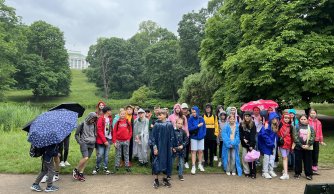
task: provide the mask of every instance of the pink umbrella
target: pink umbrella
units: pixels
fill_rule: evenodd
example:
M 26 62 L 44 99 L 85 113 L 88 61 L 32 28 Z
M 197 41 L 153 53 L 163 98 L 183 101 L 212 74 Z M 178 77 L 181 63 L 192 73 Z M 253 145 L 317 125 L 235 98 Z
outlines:
M 259 159 L 260 155 L 260 152 L 257 151 L 253 149 L 253 150 L 249 152 L 245 155 L 244 160 L 247 162 L 252 162 L 258 159 Z
M 275 101 L 271 100 L 263 100 L 262 99 L 255 101 L 251 101 L 241 106 L 243 107 L 239 108 L 243 111 L 252 111 L 254 107 L 258 107 L 261 110 L 266 110 L 270 107 L 273 108 L 277 108 L 278 106 L 278 105 Z

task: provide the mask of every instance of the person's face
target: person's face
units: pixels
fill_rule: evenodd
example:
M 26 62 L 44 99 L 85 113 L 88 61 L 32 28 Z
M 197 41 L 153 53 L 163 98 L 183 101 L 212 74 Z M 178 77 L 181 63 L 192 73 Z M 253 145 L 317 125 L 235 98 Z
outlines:
M 272 108 L 271 108 L 268 109 L 268 114 L 274 111 L 273 110 Z
M 176 126 L 179 130 L 180 129 L 183 127 L 183 121 L 182 120 L 178 120 L 176 124 Z
M 226 115 L 222 114 L 221 116 L 221 120 L 225 120 L 226 119 Z
M 127 114 L 130 115 L 133 113 L 133 109 L 129 107 L 127 109 Z
M 166 114 L 158 114 L 158 118 L 160 121 L 164 121 L 166 118 Z
M 187 115 L 188 113 L 188 108 L 183 108 L 182 111 L 184 115 Z
M 106 106 L 102 103 L 99 104 L 99 109 L 101 110 Z
M 211 113 L 211 108 L 210 107 L 206 107 L 205 111 L 206 109 L 206 113 Z
M 159 109 L 154 109 L 155 116 L 156 114 L 157 116 Z
M 236 111 L 236 109 L 232 108 L 230 111 L 231 115 L 235 115 Z
M 97 118 L 92 118 L 89 122 L 89 124 L 92 124 L 96 122 Z
M 223 107 L 220 107 L 219 109 L 219 113 L 220 112 L 224 111 Z
M 180 113 L 181 110 L 178 106 L 177 108 L 176 106 L 175 111 L 177 114 Z
M 245 120 L 245 121 L 249 122 L 251 120 L 251 116 L 250 115 L 246 115 L 244 116 Z
M 125 118 L 126 114 L 126 112 L 125 111 L 121 111 L 120 114 L 120 118 L 123 119 Z
M 295 115 L 293 113 L 289 113 L 291 119 L 293 119 Z
M 284 115 L 284 121 L 285 123 L 289 123 L 291 119 L 290 120 L 290 115 L 286 115 L 288 114 Z
M 112 112 L 111 110 L 107 111 L 106 114 L 107 116 L 111 116 Z
M 138 114 L 140 118 L 144 118 L 145 116 L 146 115 L 142 112 L 140 113 L 138 113 Z
M 197 112 L 196 111 L 192 109 L 191 112 L 193 117 L 196 117 L 197 116 Z
M 138 108 L 135 108 L 134 111 L 135 114 L 138 114 Z
M 313 119 L 315 119 L 317 114 L 313 109 L 310 113 L 310 117 Z
M 277 124 L 278 122 L 277 118 L 275 118 L 272 120 L 272 124 Z
M 259 115 L 260 111 L 260 109 L 256 108 L 255 107 L 253 111 L 254 115 L 258 116 L 256 115 Z
M 229 123 L 233 125 L 234 123 L 235 125 L 235 117 L 230 117 L 229 119 Z
M 308 124 L 308 121 L 306 117 L 304 116 L 303 115 L 300 119 L 301 124 L 306 125 Z
M 152 113 L 150 112 L 146 112 L 146 118 L 150 118 L 152 115 Z

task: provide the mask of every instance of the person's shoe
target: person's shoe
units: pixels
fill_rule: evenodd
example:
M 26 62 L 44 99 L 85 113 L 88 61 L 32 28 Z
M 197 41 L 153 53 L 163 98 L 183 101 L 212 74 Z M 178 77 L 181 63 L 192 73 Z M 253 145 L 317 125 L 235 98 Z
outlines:
M 159 180 L 157 179 L 155 179 L 153 183 L 153 188 L 158 189 L 159 185 L 160 187 Z
M 269 171 L 269 175 L 273 178 L 277 177 L 277 174 L 273 171 Z
M 180 175 L 178 176 L 180 181 L 184 181 L 184 179 L 183 175 Z
M 53 176 L 53 182 L 55 182 L 59 180 L 60 179 L 59 174 L 57 174 Z
M 300 179 L 301 175 L 299 174 L 295 174 L 294 177 L 296 179 Z
M 200 164 L 199 163 L 198 168 L 201 172 L 204 172 L 205 171 L 202 164 Z
M 221 167 L 222 164 L 219 160 L 218 165 L 218 167 Z
M 289 179 L 289 175 L 284 173 L 280 178 L 282 180 L 288 180 Z
M 47 175 L 46 175 L 42 178 L 41 183 L 46 183 L 47 177 Z
M 128 166 L 131 167 L 132 165 L 132 164 L 129 160 Z
M 232 174 L 230 172 L 226 172 L 226 175 L 230 176 Z
M 126 171 L 130 173 L 132 172 L 130 167 L 126 167 Z
M 79 173 L 78 178 L 79 181 L 84 182 L 85 180 L 85 178 L 83 173 Z
M 169 188 L 171 187 L 171 185 L 167 178 L 163 178 L 163 185 Z
M 67 161 L 64 162 L 65 166 L 70 166 L 71 164 Z
M 245 177 L 249 178 L 250 176 L 251 178 L 250 174 L 246 174 L 245 172 Z
M 52 192 L 60 190 L 59 189 L 59 187 L 53 185 L 51 186 L 46 187 L 45 192 Z
M 42 190 L 39 184 L 33 183 L 31 187 L 30 186 L 31 190 L 39 192 L 43 191 Z
M 312 166 L 312 170 L 315 171 L 319 170 L 318 169 L 318 167 L 316 166 Z
M 196 171 L 196 167 L 193 165 L 191 170 L 191 174 L 194 175 L 195 175 Z
M 78 180 L 79 176 L 79 173 L 77 169 L 75 169 L 77 168 L 73 169 L 72 173 L 72 177 L 76 180 Z
M 185 168 L 188 169 L 189 169 L 189 165 L 187 161 L 184 165 Z
M 59 165 L 61 167 L 65 167 L 65 165 L 64 161 L 61 161 Z
M 107 167 L 103 167 L 105 168 L 103 170 L 106 175 L 109 175 L 110 173 L 110 172 Z
M 252 174 L 251 177 L 252 179 L 256 179 L 256 175 L 254 174 Z
M 96 166 L 92 173 L 94 175 L 95 175 L 99 172 L 99 168 L 97 167 Z
M 171 176 L 168 176 L 166 177 L 169 182 L 171 180 Z
M 214 156 L 214 161 L 218 161 L 218 157 L 216 156 Z
M 313 179 L 312 176 L 306 176 L 307 181 L 308 180 L 312 180 Z
M 271 179 L 272 177 L 272 175 L 271 177 L 269 173 L 263 173 L 262 176 L 267 179 Z
M 235 176 L 237 174 L 234 172 L 232 172 L 232 176 Z

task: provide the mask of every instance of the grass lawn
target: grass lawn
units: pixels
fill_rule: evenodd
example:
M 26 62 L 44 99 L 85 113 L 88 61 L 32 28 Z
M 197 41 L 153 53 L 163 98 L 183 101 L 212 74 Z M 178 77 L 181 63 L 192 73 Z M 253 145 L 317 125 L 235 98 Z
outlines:
M 40 158 L 30 158 L 29 153 L 30 144 L 27 140 L 27 136 L 25 132 L 21 131 L 13 131 L 11 132 L 0 132 L 2 139 L 0 143 L 0 153 L 1 157 L 0 164 L 0 173 L 17 173 L 29 174 L 31 173 L 36 174 L 40 171 L 41 163 Z M 334 131 L 325 133 L 325 141 L 328 146 L 321 146 L 319 161 L 319 166 L 323 168 L 334 168 L 334 163 L 333 159 L 334 151 Z M 72 134 L 71 139 L 70 146 L 69 157 L 68 161 L 72 166 L 60 169 L 62 174 L 69 174 L 78 162 L 81 157 L 79 146 L 76 142 L 74 138 L 74 134 Z M 151 174 L 151 167 L 141 167 L 135 164 L 132 169 L 134 174 Z M 90 159 L 85 172 L 90 175 L 95 165 L 95 150 L 91 159 Z M 223 173 L 222 169 L 217 167 L 217 163 L 215 163 L 215 167 L 205 167 L 205 173 Z M 109 166 L 111 170 L 114 163 L 114 153 L 115 149 L 114 146 L 111 150 L 109 160 Z M 119 174 L 123 174 L 126 173 L 124 168 L 120 168 Z M 185 173 L 190 173 L 190 169 L 185 169 Z M 261 171 L 260 167 L 257 168 L 258 172 Z M 173 170 L 174 175 L 178 171 Z M 276 171 L 279 172 L 281 168 Z

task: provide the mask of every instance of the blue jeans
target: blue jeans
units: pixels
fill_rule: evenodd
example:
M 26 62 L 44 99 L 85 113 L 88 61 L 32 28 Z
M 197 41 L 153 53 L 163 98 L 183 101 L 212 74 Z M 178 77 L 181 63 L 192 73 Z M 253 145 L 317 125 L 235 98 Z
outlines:
M 102 167 L 107 168 L 108 166 L 108 158 L 110 149 L 112 144 L 111 140 L 107 139 L 107 140 L 109 144 L 109 146 L 105 146 L 104 144 L 97 144 L 98 155 L 97 158 L 96 163 L 96 167 L 100 168 L 100 164 L 102 160 L 103 158 L 104 160 L 104 166 Z
M 175 156 L 173 161 L 175 162 L 175 161 L 178 157 L 178 175 L 183 175 L 184 161 L 184 157 L 182 156 Z

